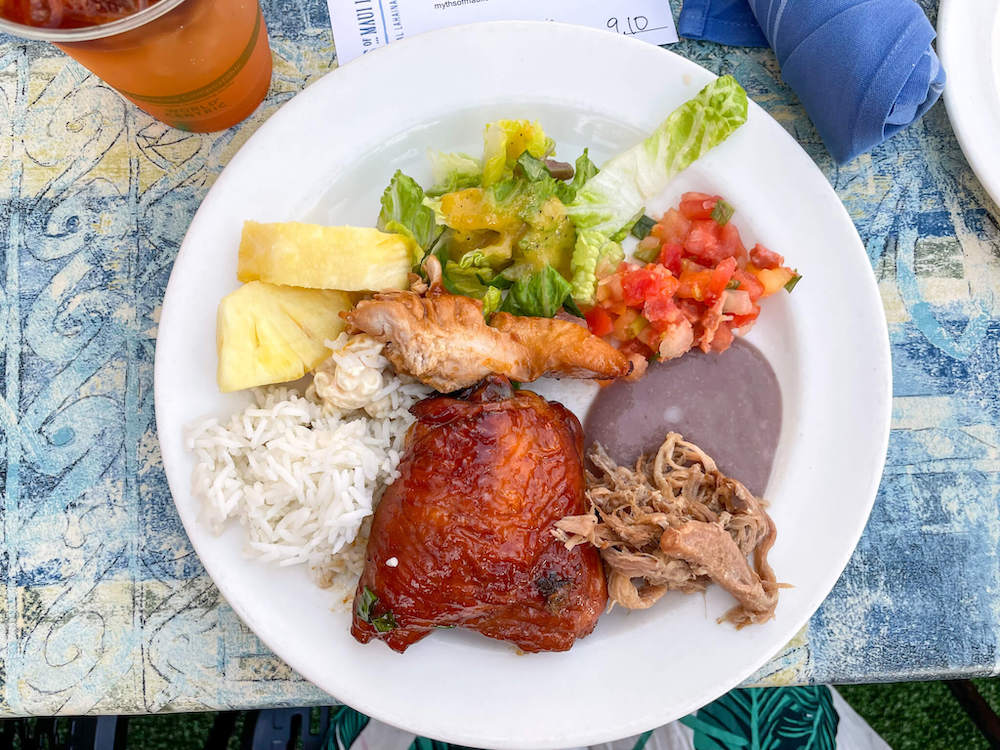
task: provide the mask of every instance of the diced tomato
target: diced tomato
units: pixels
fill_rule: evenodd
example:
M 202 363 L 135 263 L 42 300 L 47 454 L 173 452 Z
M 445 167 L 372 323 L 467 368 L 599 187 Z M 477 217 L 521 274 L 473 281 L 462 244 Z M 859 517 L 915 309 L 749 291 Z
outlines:
M 643 316 L 652 323 L 677 320 L 682 314 L 673 299 L 672 295 L 670 296 L 660 296 L 646 300 L 643 309 Z
M 721 227 L 719 235 L 722 248 L 721 251 L 724 257 L 731 257 L 735 258 L 742 269 L 746 266 L 748 259 L 748 254 L 742 242 L 738 231 L 732 222 L 729 222 Z
M 696 300 L 700 302 L 706 300 L 710 295 L 712 280 L 715 271 L 706 270 L 701 271 L 683 271 L 679 278 L 679 284 L 677 292 L 677 297 Z
M 755 302 L 764 293 L 764 287 L 753 273 L 738 268 L 734 273 L 733 278 L 739 282 L 739 289 L 749 292 L 750 300 Z
M 678 306 L 682 313 L 689 322 L 694 323 L 700 320 L 705 311 L 704 305 L 691 299 L 678 298 L 677 302 Z
M 721 225 L 712 217 L 720 197 L 702 193 L 684 193 L 678 207 L 667 211 L 645 239 L 640 241 L 638 258 L 644 261 L 656 257 L 655 263 L 621 262 L 616 269 L 598 272 L 597 305 L 586 313 L 588 328 L 598 336 L 614 337 L 616 345 L 639 366 L 646 364 L 640 359 L 656 352 L 665 357 L 678 356 L 694 344 L 705 351 L 725 351 L 736 336 L 749 331 L 760 313 L 759 299 L 784 287 L 796 274 L 784 265 L 783 257 L 758 244 L 748 252 L 735 225 L 731 221 Z
M 691 221 L 682 215 L 678 210 L 671 208 L 664 215 L 651 231 L 653 235 L 665 243 L 671 243 L 682 244 L 684 240 L 691 228 Z
M 731 257 L 727 257 L 720 261 L 713 271 L 709 284 L 709 295 L 714 298 L 719 296 L 725 290 L 737 268 L 737 264 L 735 259 Z
M 730 257 L 721 261 L 715 269 L 708 269 L 698 270 L 699 266 L 682 262 L 683 270 L 679 277 L 679 285 L 676 293 L 678 297 L 703 301 L 711 301 L 717 298 L 727 286 L 736 270 L 736 261 Z
M 734 315 L 731 324 L 734 330 L 745 329 L 749 327 L 757 318 L 760 312 L 760 307 L 754 302 L 751 312 L 746 315 Z
M 689 258 L 682 258 L 680 262 L 681 272 L 696 272 L 706 270 L 706 266 L 703 265 Z
M 669 297 L 676 291 L 677 282 L 666 268 L 660 265 L 651 263 L 643 267 L 625 273 L 622 280 L 622 287 L 626 304 L 632 307 L 642 307 L 647 299 L 663 296 Z
M 713 266 L 725 256 L 720 237 L 721 228 L 714 220 L 693 220 L 691 230 L 685 239 L 683 246 L 686 253 L 694 257 L 707 265 Z
M 701 219 L 711 219 L 713 210 L 720 197 L 696 192 L 690 192 L 682 195 L 678 210 L 687 218 L 692 220 Z
M 776 269 L 784 264 L 784 257 L 757 243 L 750 251 L 750 258 L 754 265 L 763 269 Z
M 668 329 L 677 324 L 677 321 L 666 319 L 650 320 L 650 326 L 655 332 L 660 333 Z M 680 319 L 686 319 L 687 316 L 679 308 L 677 308 Z M 651 348 L 655 348 L 654 344 L 650 344 Z
M 676 276 L 680 274 L 681 268 L 681 259 L 683 252 L 683 248 L 681 244 L 677 243 L 664 243 L 660 251 L 658 262 Z
M 595 307 L 585 312 L 585 317 L 590 331 L 595 335 L 601 337 L 605 336 L 612 332 L 613 322 L 609 313 L 604 309 L 600 307 Z

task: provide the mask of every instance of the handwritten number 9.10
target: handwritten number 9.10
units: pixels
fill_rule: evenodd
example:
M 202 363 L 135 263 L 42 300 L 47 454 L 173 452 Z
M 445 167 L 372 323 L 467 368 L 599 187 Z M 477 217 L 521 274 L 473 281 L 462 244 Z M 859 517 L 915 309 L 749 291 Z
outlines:
M 640 16 L 626 16 L 623 20 L 624 24 L 618 17 L 612 17 L 607 20 L 607 28 L 612 31 L 628 35 L 634 35 L 647 30 L 649 21 L 646 16 L 638 15 Z

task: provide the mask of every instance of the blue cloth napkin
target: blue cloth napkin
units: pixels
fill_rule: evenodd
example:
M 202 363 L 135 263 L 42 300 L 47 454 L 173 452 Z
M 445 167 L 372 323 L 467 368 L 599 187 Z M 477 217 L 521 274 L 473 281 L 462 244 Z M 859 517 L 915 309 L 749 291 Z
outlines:
M 797 94 L 832 155 L 841 164 L 865 152 L 921 117 L 938 99 L 945 85 L 945 73 L 931 44 L 936 32 L 915 0 L 684 0 L 679 21 L 679 35 L 733 45 L 762 46 L 769 44 L 774 49 L 785 80 Z

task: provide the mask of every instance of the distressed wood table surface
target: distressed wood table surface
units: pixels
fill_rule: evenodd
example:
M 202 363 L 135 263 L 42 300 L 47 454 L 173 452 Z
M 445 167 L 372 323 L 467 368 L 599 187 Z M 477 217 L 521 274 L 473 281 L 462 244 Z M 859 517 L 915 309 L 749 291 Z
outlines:
M 175 514 L 160 461 L 153 416 L 153 361 L 159 309 L 173 259 L 191 218 L 216 176 L 248 136 L 282 103 L 337 64 L 324 0 L 264 0 L 276 68 L 269 99 L 257 114 L 235 130 L 207 135 L 182 134 L 150 119 L 49 45 L 0 36 L 0 480 L 3 521 L 1 611 L 7 646 L 0 656 L 0 713 L 8 715 L 98 712 L 148 712 L 317 703 L 331 700 L 274 657 L 238 620 L 202 569 Z M 672 48 L 719 73 L 732 72 L 818 163 L 848 208 L 865 242 L 887 312 L 895 367 L 893 426 L 885 475 L 867 531 L 838 585 L 801 635 L 753 679 L 767 683 L 879 681 L 997 674 L 1000 627 L 1000 227 L 1000 215 L 972 174 L 957 145 L 941 102 L 918 124 L 844 167 L 834 165 L 794 96 L 781 81 L 772 52 L 684 42 Z M 829 299 L 832 325 L 849 299 Z M 936 3 L 924 2 L 933 23 Z

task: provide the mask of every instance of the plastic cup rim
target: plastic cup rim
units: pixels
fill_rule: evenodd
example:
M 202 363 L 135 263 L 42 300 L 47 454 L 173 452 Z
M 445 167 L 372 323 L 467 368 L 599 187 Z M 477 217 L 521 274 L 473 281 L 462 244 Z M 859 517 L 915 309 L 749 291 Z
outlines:
M 39 27 L 16 23 L 0 17 L 0 32 L 30 39 L 41 40 L 56 43 L 65 43 L 86 41 L 114 36 L 140 27 L 162 16 L 178 6 L 186 0 L 158 0 L 158 2 L 143 10 L 121 19 L 109 23 L 86 27 L 67 29 Z

